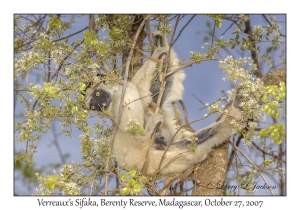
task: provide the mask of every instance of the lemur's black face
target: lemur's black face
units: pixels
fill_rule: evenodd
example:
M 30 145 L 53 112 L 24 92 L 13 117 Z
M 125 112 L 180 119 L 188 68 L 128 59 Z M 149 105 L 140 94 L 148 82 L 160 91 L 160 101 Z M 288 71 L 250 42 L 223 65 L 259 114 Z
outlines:
M 153 40 L 155 45 L 158 46 L 163 47 L 163 39 L 161 35 L 160 34 L 156 34 L 158 35 L 153 36 Z
M 92 93 L 88 106 L 89 104 L 89 108 L 92 110 L 100 111 L 108 109 L 109 106 L 112 101 L 112 95 L 108 92 L 100 88 L 98 88 Z

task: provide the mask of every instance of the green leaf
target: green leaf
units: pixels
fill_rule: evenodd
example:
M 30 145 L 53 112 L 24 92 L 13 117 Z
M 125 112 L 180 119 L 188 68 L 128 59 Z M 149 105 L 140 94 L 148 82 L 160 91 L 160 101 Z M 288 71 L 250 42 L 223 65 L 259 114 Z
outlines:
M 272 137 L 275 139 L 280 137 L 279 133 L 274 131 L 274 132 L 271 133 Z
M 126 195 L 130 194 L 129 193 L 129 189 L 126 187 L 124 187 L 123 189 L 122 187 L 121 194 Z
M 280 93 L 279 96 L 279 98 L 283 99 L 284 101 L 285 97 L 285 93 Z
M 275 109 L 279 107 L 279 105 L 278 101 L 273 101 L 272 103 L 272 107 Z
M 268 130 L 267 129 L 263 129 L 260 131 L 260 135 L 264 137 L 268 135 Z
M 84 31 L 83 33 L 85 37 L 90 37 L 91 35 L 91 33 L 87 31 Z
M 131 176 L 135 176 L 137 172 L 136 170 L 131 170 L 128 172 Z
M 80 117 L 85 119 L 87 117 L 88 113 L 88 112 L 89 111 L 85 110 L 80 113 Z
M 51 177 L 49 178 L 48 178 L 45 185 L 46 185 L 46 186 L 49 190 L 53 190 L 55 187 L 57 183 L 57 179 L 55 177 Z
M 120 177 L 121 180 L 124 181 L 127 179 L 127 175 L 126 174 L 122 174 Z
M 139 185 L 135 185 L 133 191 L 135 194 L 140 194 L 142 190 L 141 186 Z
M 88 37 L 87 36 L 84 40 L 84 41 L 86 44 L 90 44 L 92 40 L 92 38 Z
M 275 144 L 281 144 L 282 143 L 282 139 L 280 138 L 275 138 L 273 139 Z
M 270 110 L 269 108 L 267 112 L 269 116 L 274 116 L 275 112 L 275 110 L 270 108 Z
M 86 137 L 87 135 L 89 138 L 90 134 L 90 130 L 89 129 L 86 133 Z
M 264 159 L 264 164 L 267 165 L 268 165 L 273 162 L 273 160 L 267 159 L 265 161 Z
M 79 84 L 79 89 L 83 91 L 87 90 L 86 89 L 86 84 L 81 82 Z
M 268 101 L 268 97 L 269 96 L 265 95 L 262 97 L 262 101 L 265 103 L 269 102 Z
M 222 42 L 216 42 L 216 45 L 220 46 L 224 46 L 224 43 Z
M 81 102 L 84 100 L 84 96 L 81 94 L 79 94 L 77 99 L 80 103 Z
M 136 183 L 134 179 L 132 179 L 128 182 L 128 186 L 132 186 L 131 187 L 135 185 Z
M 57 23 L 57 19 L 55 18 L 53 18 L 53 19 L 49 21 L 49 27 L 52 28 L 56 28 Z
M 276 119 L 279 119 L 280 118 L 280 114 L 277 112 L 276 112 L 273 117 Z
M 216 27 L 220 28 L 222 25 L 222 21 L 217 20 L 215 21 Z
M 23 131 L 22 130 L 21 137 L 24 141 L 25 140 L 29 137 L 28 136 L 27 132 Z
M 74 106 L 71 111 L 72 114 L 74 114 L 78 113 L 78 107 L 76 106 Z
M 261 109 L 266 112 L 269 108 L 269 105 L 265 104 L 264 104 Z

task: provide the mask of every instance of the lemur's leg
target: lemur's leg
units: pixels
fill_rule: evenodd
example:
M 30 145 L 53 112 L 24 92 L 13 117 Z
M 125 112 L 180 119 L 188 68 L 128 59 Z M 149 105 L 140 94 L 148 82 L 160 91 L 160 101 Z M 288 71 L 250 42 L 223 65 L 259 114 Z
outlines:
M 241 97 L 237 96 L 233 102 L 229 105 L 229 110 L 227 114 L 223 114 L 223 115 L 220 120 L 196 132 L 189 137 L 174 143 L 172 144 L 176 147 L 184 148 L 188 148 L 191 143 L 191 138 L 195 137 L 196 143 L 199 146 L 207 144 L 209 147 L 217 145 L 223 142 L 231 136 L 232 134 L 233 127 L 231 123 L 234 120 L 241 120 L 242 116 L 241 107 L 240 109 Z
M 154 45 L 158 48 L 163 47 L 169 50 L 169 47 L 167 37 L 160 31 L 156 31 L 152 33 Z M 174 75 L 171 75 L 165 79 L 166 83 L 165 86 L 165 90 L 162 97 L 160 105 L 161 109 L 166 99 L 170 92 L 173 85 L 174 77 Z M 159 79 L 158 78 L 159 72 L 156 72 L 156 78 L 157 78 L 154 84 L 151 85 L 150 90 L 150 91 L 154 97 L 153 98 L 153 102 L 156 103 L 157 103 L 159 90 L 160 90 L 161 83 Z M 171 71 L 168 68 L 167 72 Z M 162 69 L 163 71 L 165 70 L 163 69 Z
M 152 150 L 149 156 L 150 160 L 149 166 L 147 172 L 150 174 L 157 172 L 161 161 L 162 162 L 159 173 L 163 174 L 178 173 L 182 172 L 195 163 L 203 161 L 206 157 L 213 147 L 219 145 L 229 139 L 232 135 L 236 134 L 233 131 L 233 126 L 231 123 L 232 120 L 241 120 L 242 116 L 241 110 L 239 106 L 240 102 L 240 98 L 238 96 L 229 107 L 229 110 L 227 114 L 223 115 L 219 121 L 208 126 L 196 132 L 188 138 L 183 139 L 180 141 L 173 143 L 167 151 L 157 150 Z M 197 137 L 195 151 L 191 151 L 189 147 L 192 137 Z
M 181 70 L 180 70 L 175 73 L 165 78 L 165 89 L 161 100 L 160 107 L 163 111 L 164 118 L 164 122 L 159 132 L 156 133 L 156 139 L 157 143 L 160 143 L 160 149 L 165 149 L 167 145 L 174 136 L 177 130 L 176 127 L 176 123 L 174 111 L 171 102 L 182 99 L 183 89 L 184 89 L 183 85 L 183 81 L 185 77 L 185 73 Z M 178 64 L 179 61 L 175 52 L 173 49 L 169 49 L 169 45 L 168 43 L 167 36 L 160 31 L 156 31 L 152 33 L 154 43 L 158 48 L 163 47 L 167 49 L 171 53 L 167 56 L 168 60 L 168 67 L 167 72 L 170 72 L 180 67 Z M 155 83 L 151 86 L 150 90 L 153 96 L 154 95 L 153 99 L 153 103 L 157 103 L 158 95 L 160 89 L 161 83 L 158 78 Z M 184 132 L 186 136 L 191 134 L 188 132 Z M 177 136 L 179 139 L 182 132 L 180 132 Z M 159 72 L 157 72 L 158 77 Z
M 132 83 L 136 85 L 140 93 L 141 99 L 144 105 L 145 109 L 147 109 L 152 100 L 152 94 L 150 91 L 151 84 L 155 76 L 155 72 L 157 69 L 157 65 L 158 63 L 154 61 L 149 59 L 144 64 L 137 72 L 134 76 L 132 80 Z M 168 53 L 168 50 L 165 48 L 156 48 L 152 56 L 153 59 L 158 61 L 163 55 Z
M 154 115 L 150 116 L 145 125 L 145 133 L 150 134 L 151 134 L 151 138 L 153 137 L 154 133 L 156 133 L 160 128 L 163 122 L 163 116 L 159 114 L 152 114 Z

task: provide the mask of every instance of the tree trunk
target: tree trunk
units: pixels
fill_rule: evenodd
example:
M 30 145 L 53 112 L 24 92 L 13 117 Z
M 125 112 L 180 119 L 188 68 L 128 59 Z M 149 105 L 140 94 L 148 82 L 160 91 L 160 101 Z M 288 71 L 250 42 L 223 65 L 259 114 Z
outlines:
M 139 69 L 142 67 L 143 61 L 143 54 L 137 50 L 135 48 L 133 55 L 131 63 L 131 66 L 129 70 L 128 79 L 131 80 L 132 78 L 138 70 Z M 136 15 L 133 21 L 133 23 L 131 28 L 132 29 L 128 31 L 128 33 L 131 39 L 134 37 L 144 17 L 143 15 Z M 142 50 L 143 48 L 143 42 L 146 36 L 146 32 L 144 30 L 145 26 L 143 26 L 143 28 L 138 38 L 135 46 Z M 129 51 L 127 52 L 125 52 L 122 58 L 122 62 L 123 64 L 127 62 L 128 54 L 129 56 Z M 123 67 L 123 69 L 122 73 L 124 73 L 125 67 Z
M 199 163 L 196 167 L 197 168 L 190 177 L 194 180 L 194 187 L 191 195 L 221 195 L 222 190 L 222 186 L 225 181 L 227 171 L 228 163 L 228 142 L 225 143 L 218 147 L 213 149 L 208 155 L 208 156 L 203 162 Z

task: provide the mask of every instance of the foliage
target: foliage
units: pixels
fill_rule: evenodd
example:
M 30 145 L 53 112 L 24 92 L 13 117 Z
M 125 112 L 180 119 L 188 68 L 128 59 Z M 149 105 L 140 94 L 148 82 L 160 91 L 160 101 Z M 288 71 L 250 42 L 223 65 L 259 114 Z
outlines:
M 131 134 L 139 134 L 143 135 L 144 134 L 144 130 L 142 129 L 140 125 L 136 119 L 129 119 L 129 121 L 127 125 L 126 132 L 130 133 Z
M 14 44 L 14 67 L 15 93 L 18 97 L 18 108 L 23 110 L 22 117 L 15 120 L 15 144 L 26 145 L 23 151 L 15 152 L 15 168 L 31 180 L 39 182 L 36 194 L 41 195 L 84 195 L 103 194 L 103 184 L 107 173 L 113 174 L 117 186 L 109 194 L 141 195 L 144 189 L 152 185 L 158 178 L 144 176 L 139 172 L 133 169 L 125 169 L 117 165 L 111 150 L 111 140 L 113 136 L 112 122 L 105 119 L 101 119 L 95 114 L 88 115 L 88 111 L 82 105 L 87 84 L 95 85 L 103 82 L 111 86 L 118 83 L 123 84 L 122 72 L 123 66 L 121 59 L 130 49 L 134 35 L 132 26 L 137 15 L 101 15 L 93 16 L 92 23 L 80 30 L 70 35 L 70 29 L 84 16 L 72 15 L 15 15 L 14 22 L 15 35 Z M 259 168 L 269 172 L 272 177 L 275 170 L 281 177 L 285 174 L 281 162 L 285 162 L 284 151 L 278 152 L 274 146 L 284 148 L 286 135 L 284 122 L 285 116 L 286 86 L 283 81 L 278 85 L 265 86 L 256 72 L 261 72 L 261 66 L 267 64 L 273 71 L 279 60 L 284 63 L 285 59 L 284 43 L 285 37 L 281 32 L 281 26 L 274 16 L 261 16 L 267 20 L 267 25 L 256 25 L 249 29 L 251 16 L 245 15 L 222 15 L 216 14 L 205 16 L 207 29 L 203 38 L 206 42 L 198 52 L 191 51 L 189 55 L 189 61 L 181 60 L 179 64 L 182 69 L 192 65 L 201 65 L 204 61 L 219 62 L 219 67 L 227 74 L 222 80 L 228 80 L 237 87 L 227 92 L 221 100 L 207 106 L 211 113 L 226 113 L 224 103 L 240 94 L 243 100 L 241 106 L 244 113 L 243 121 L 231 120 L 238 136 L 249 148 L 256 141 L 261 142 L 259 147 L 263 152 L 257 150 L 262 159 L 263 164 Z M 81 146 L 80 153 L 82 161 L 64 164 L 58 172 L 46 173 L 36 168 L 34 156 L 39 149 L 39 143 L 53 129 L 52 124 L 61 124 L 61 130 L 65 137 L 71 137 L 80 141 Z M 150 21 L 154 29 L 160 30 L 168 34 L 174 39 L 174 35 L 179 33 L 178 24 L 181 20 L 188 17 L 184 15 L 150 15 Z M 246 170 L 241 160 L 230 165 L 236 171 L 242 168 L 245 173 L 243 175 L 231 174 L 232 181 L 240 182 L 239 175 L 245 181 L 253 183 L 256 177 L 255 169 L 251 168 Z M 144 129 L 133 119 L 128 122 L 126 131 L 132 134 L 143 135 Z M 181 121 L 181 112 L 177 109 L 174 117 L 178 122 L 179 129 Z M 216 38 L 217 30 L 225 30 L 224 37 Z M 274 120 L 271 125 L 262 126 L 266 118 Z M 190 150 L 195 151 L 195 139 L 191 139 Z M 279 59 L 273 57 L 277 51 L 281 51 Z M 143 49 L 152 50 L 153 46 L 145 45 Z M 245 194 L 255 194 L 250 190 L 245 190 Z M 96 118 L 97 122 L 91 125 L 90 121 Z M 37 180 L 33 179 L 33 174 L 37 173 Z M 238 56 L 234 56 L 237 52 L 244 56 Z M 228 22 L 232 25 L 226 28 Z M 101 76 L 95 78 L 96 73 Z M 157 81 L 155 76 L 152 82 Z M 266 159 L 265 154 L 270 154 Z
M 131 170 L 127 172 L 129 173 L 125 173 L 120 176 L 120 178 L 122 182 L 123 187 L 121 190 L 121 194 L 124 195 L 141 195 L 146 181 L 147 181 L 147 177 L 145 177 L 139 172 L 135 170 Z

